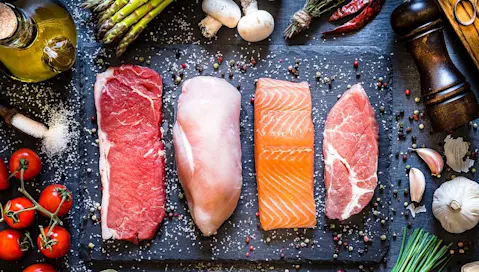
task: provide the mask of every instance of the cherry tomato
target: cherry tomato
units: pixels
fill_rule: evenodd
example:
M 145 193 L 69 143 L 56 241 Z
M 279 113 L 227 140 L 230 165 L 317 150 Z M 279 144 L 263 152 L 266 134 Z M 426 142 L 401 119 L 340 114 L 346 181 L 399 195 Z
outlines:
M 62 257 L 66 255 L 70 249 L 70 234 L 63 227 L 55 226 L 52 230 L 48 236 L 49 229 L 48 227 L 44 229 L 44 232 L 39 235 L 37 239 L 38 248 L 43 255 L 48 258 L 54 259 Z
M 3 190 L 8 189 L 10 184 L 9 175 L 8 170 L 3 160 L 0 159 L 0 191 Z
M 64 216 L 68 213 L 71 208 L 73 203 L 72 194 L 64 185 L 57 184 L 53 184 L 48 186 L 41 192 L 39 200 L 39 204 L 44 208 L 54 214 L 59 207 L 63 197 L 65 199 L 57 214 L 59 217 Z
M 30 266 L 23 270 L 23 272 L 56 272 L 55 268 L 52 266 L 48 264 L 34 264 Z
M 0 259 L 7 261 L 14 261 L 19 259 L 23 256 L 24 252 L 29 249 L 29 242 L 26 236 L 23 236 L 21 232 L 11 229 L 7 229 L 0 232 Z
M 21 170 L 23 169 L 24 173 L 23 174 L 23 179 L 26 181 L 31 180 L 39 174 L 41 170 L 41 161 L 39 157 L 32 149 L 23 148 L 14 152 L 11 157 L 9 163 L 11 173 L 15 173 L 15 177 L 20 180 L 21 176 Z
M 4 208 L 4 219 L 7 224 L 12 228 L 17 229 L 21 229 L 29 227 L 33 223 L 35 215 L 35 210 L 28 210 L 21 212 L 21 210 L 28 209 L 34 207 L 34 204 L 30 200 L 25 197 L 19 197 L 12 200 L 8 201 Z

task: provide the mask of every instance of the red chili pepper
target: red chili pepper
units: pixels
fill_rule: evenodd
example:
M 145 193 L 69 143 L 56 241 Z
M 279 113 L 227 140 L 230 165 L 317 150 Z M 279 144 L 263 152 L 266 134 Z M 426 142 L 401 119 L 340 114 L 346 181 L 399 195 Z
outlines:
M 352 1 L 336 10 L 329 19 L 330 22 L 333 21 L 337 20 L 356 13 L 363 9 L 365 7 L 369 4 L 371 0 L 352 0 Z
M 355 17 L 349 21 L 344 24 L 333 29 L 322 33 L 323 35 L 334 34 L 339 34 L 353 31 L 361 28 L 368 22 L 373 19 L 373 17 L 379 13 L 382 7 L 382 0 L 372 0 L 370 4 L 360 13 Z

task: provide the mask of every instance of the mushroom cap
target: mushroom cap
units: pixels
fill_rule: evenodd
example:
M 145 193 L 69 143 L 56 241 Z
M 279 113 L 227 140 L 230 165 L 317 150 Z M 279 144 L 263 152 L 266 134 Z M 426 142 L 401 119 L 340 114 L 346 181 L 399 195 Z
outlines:
M 238 23 L 241 18 L 241 12 L 240 8 L 234 1 L 230 0 L 203 0 L 202 7 L 203 11 L 220 22 L 224 25 L 230 28 L 236 27 Z
M 274 19 L 272 15 L 268 12 L 264 10 L 258 10 L 247 15 L 241 18 L 238 24 L 238 31 L 241 37 L 245 40 L 249 42 L 257 42 L 265 39 L 270 36 L 274 29 Z

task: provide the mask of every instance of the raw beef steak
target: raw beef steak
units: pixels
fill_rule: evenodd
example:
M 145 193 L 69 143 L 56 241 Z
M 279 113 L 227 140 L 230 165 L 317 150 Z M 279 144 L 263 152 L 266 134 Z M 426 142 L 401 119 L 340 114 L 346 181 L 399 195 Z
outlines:
M 150 69 L 131 65 L 124 65 L 119 67 L 111 68 L 105 72 L 97 75 L 97 80 L 95 86 L 95 102 L 97 111 L 98 127 L 98 134 L 100 142 L 100 160 L 99 165 L 102 184 L 102 239 L 115 239 L 126 240 L 136 243 L 140 240 L 151 239 L 154 235 L 165 215 L 165 166 L 161 127 L 162 119 L 162 79 L 156 72 Z
M 378 125 L 375 118 L 375 113 L 364 90 L 360 84 L 356 84 L 346 91 L 338 102 L 333 106 L 326 119 L 323 144 L 323 149 L 325 168 L 325 186 L 327 191 L 326 200 L 326 216 L 331 219 L 345 220 L 351 216 L 358 213 L 368 204 L 372 197 L 377 184 L 378 146 Z

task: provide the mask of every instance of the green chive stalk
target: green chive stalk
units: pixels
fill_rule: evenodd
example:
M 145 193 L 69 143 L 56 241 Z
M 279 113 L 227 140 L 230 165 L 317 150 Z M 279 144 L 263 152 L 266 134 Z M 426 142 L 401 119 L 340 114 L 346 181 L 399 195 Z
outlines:
M 425 232 L 419 228 L 414 230 L 406 242 L 406 237 L 407 235 L 406 228 L 404 228 L 402 242 L 400 252 L 392 272 L 419 272 L 442 271 L 447 265 L 450 259 L 449 249 L 451 245 L 444 245 L 442 240 L 432 234 Z

